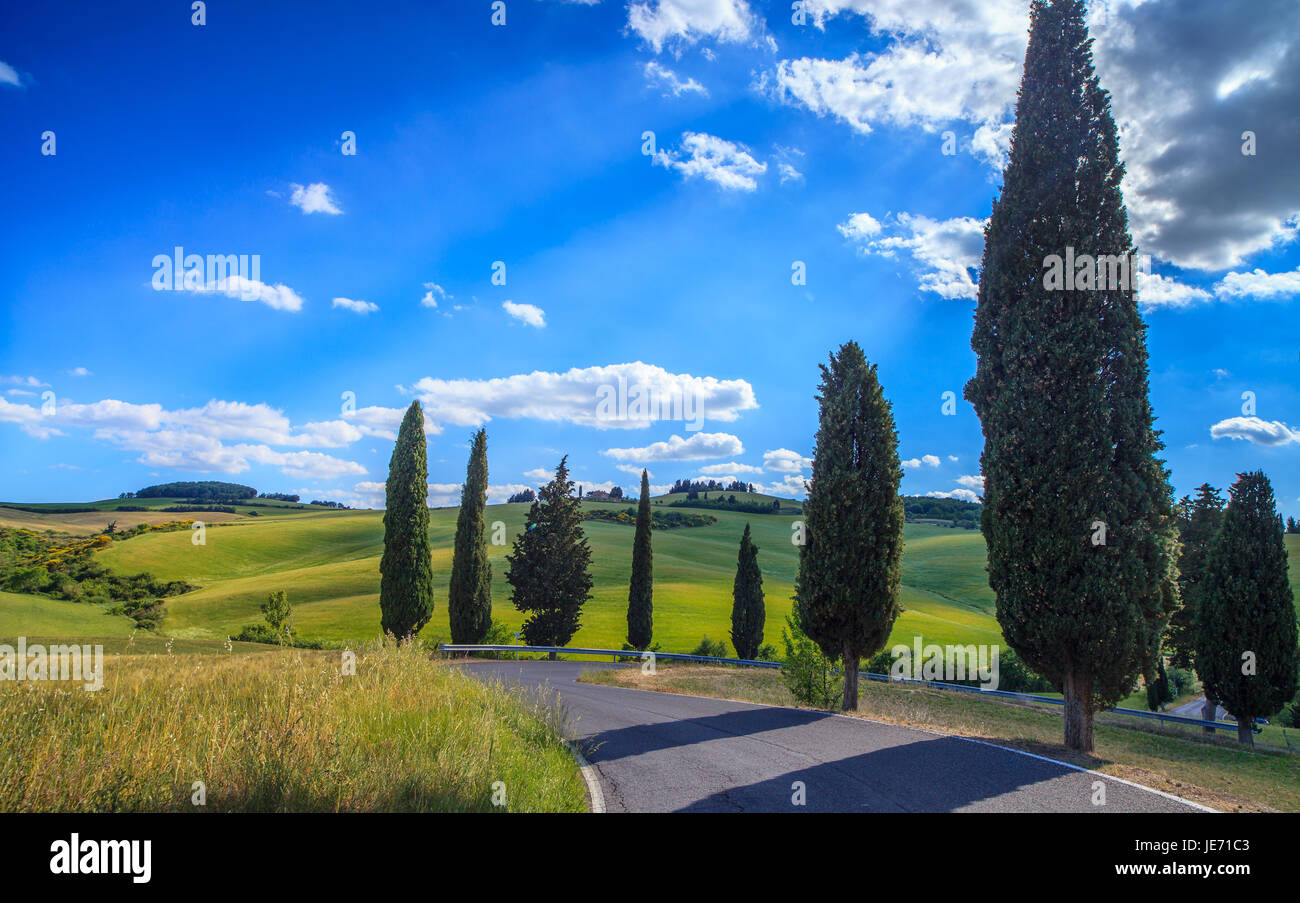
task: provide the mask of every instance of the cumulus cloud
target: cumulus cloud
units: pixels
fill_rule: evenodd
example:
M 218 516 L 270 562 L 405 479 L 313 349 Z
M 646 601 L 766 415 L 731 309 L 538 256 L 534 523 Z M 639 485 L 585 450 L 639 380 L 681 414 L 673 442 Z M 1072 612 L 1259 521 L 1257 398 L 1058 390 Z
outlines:
M 348 310 L 360 314 L 366 314 L 378 311 L 379 307 L 376 304 L 362 300 L 355 300 L 342 297 L 334 297 L 332 307 Z
M 1174 278 L 1156 274 L 1140 276 L 1137 295 L 1140 304 L 1145 310 L 1166 309 L 1181 309 L 1213 300 L 1213 295 L 1204 289 L 1183 283 Z
M 280 283 L 272 285 L 238 275 L 232 275 L 225 278 L 211 281 L 189 290 L 199 293 L 218 293 L 230 298 L 237 298 L 244 301 L 258 301 L 274 309 L 295 312 L 301 311 L 304 301 L 292 288 Z
M 7 84 L 16 87 L 21 87 L 21 78 L 15 69 L 7 63 L 0 61 L 0 84 Z
M 571 369 L 562 373 L 542 371 L 484 380 L 421 378 L 411 389 L 423 404 L 426 415 L 438 423 L 477 427 L 495 418 L 524 418 L 555 422 L 566 422 L 603 429 L 618 428 L 643 428 L 661 419 L 687 419 L 685 405 L 676 407 L 651 404 L 643 410 L 629 406 L 626 417 L 604 416 L 601 400 L 612 391 L 641 389 L 653 400 L 690 398 L 703 418 L 727 422 L 736 420 L 742 411 L 758 407 L 751 384 L 743 380 L 726 380 L 669 372 L 661 367 L 639 362 Z
M 427 291 L 421 299 L 422 306 L 433 308 L 437 308 L 439 299 L 444 300 L 451 300 L 453 297 L 441 286 L 434 282 L 427 282 L 423 284 Z
M 1215 291 L 1219 296 L 1236 299 L 1249 298 L 1264 300 L 1276 300 L 1293 297 L 1300 294 L 1300 269 L 1269 274 L 1262 269 L 1257 268 L 1249 272 L 1233 272 L 1228 274 L 1215 285 Z
M 1248 255 L 1295 239 L 1300 208 L 1300 168 L 1293 165 L 1294 111 L 1300 107 L 1300 18 L 1294 15 L 1294 0 L 1263 0 L 1249 6 L 1206 0 L 1114 0 L 1093 5 L 1089 22 L 1100 83 L 1110 91 L 1127 172 L 1124 188 L 1134 237 L 1144 251 L 1180 267 L 1216 271 L 1240 265 Z M 862 135 L 884 125 L 932 132 L 963 124 L 973 130 L 968 149 L 999 170 L 1008 144 L 1027 37 L 1028 5 L 1021 0 L 804 0 L 817 28 L 840 14 L 862 16 L 872 33 L 887 43 L 879 53 L 856 53 L 842 59 L 784 59 L 756 79 L 756 88 L 781 101 L 842 122 Z M 1241 153 L 1253 136 L 1255 154 Z
M 762 21 L 753 13 L 745 0 L 646 0 L 631 3 L 628 8 L 628 29 L 637 35 L 658 53 L 668 44 L 693 45 L 703 39 L 734 43 L 745 42 L 763 31 Z
M 767 164 L 756 160 L 746 146 L 704 133 L 684 132 L 682 138 L 681 147 L 676 150 L 660 150 L 653 157 L 653 164 L 680 172 L 685 179 L 702 178 L 726 190 L 753 191 L 757 188 L 756 177 L 766 172 Z
M 790 449 L 781 448 L 769 450 L 764 453 L 763 470 L 781 473 L 797 473 L 804 469 L 812 467 L 812 459 Z
M 901 464 L 904 468 L 913 469 L 918 469 L 923 466 L 932 467 L 936 467 L 940 466 L 940 459 L 936 456 L 932 454 L 926 454 L 919 458 L 914 458 L 902 461 Z
M 1300 443 L 1300 431 L 1280 421 L 1264 421 L 1256 416 L 1227 418 L 1211 426 L 1211 436 L 1215 439 L 1227 438 L 1248 441 L 1259 445 L 1272 447 L 1296 443 Z
M 111 399 L 88 403 L 66 401 L 41 409 L 0 399 L 0 422 L 14 422 L 32 437 L 45 438 L 72 430 L 88 430 L 92 438 L 140 453 L 139 463 L 200 472 L 240 473 L 255 464 L 276 467 L 289 476 L 327 479 L 345 475 L 365 475 L 365 468 L 356 463 L 305 449 L 343 446 L 361 437 L 361 430 L 340 421 L 309 423 L 295 429 L 281 412 L 263 404 L 211 400 L 201 407 L 169 410 L 157 403 L 137 404 Z M 270 446 L 294 446 L 299 450 L 279 450 Z
M 78 366 L 68 371 L 68 375 L 75 377 L 83 377 L 90 376 L 92 372 L 83 366 Z
M 755 483 L 755 488 L 758 492 L 774 496 L 800 498 L 806 495 L 806 478 L 799 474 L 788 474 L 781 481 L 763 484 Z
M 512 317 L 527 325 L 537 328 L 545 328 L 545 312 L 539 307 L 529 304 L 520 304 L 508 300 L 502 303 L 502 308 Z
M 978 494 L 970 489 L 961 488 L 948 491 L 931 491 L 926 493 L 927 497 L 956 499 L 979 504 L 981 500 Z
M 837 227 L 841 234 L 855 244 L 862 255 L 894 258 L 901 251 L 909 256 L 918 270 L 918 285 L 921 290 L 932 292 L 946 299 L 975 299 L 978 289 L 971 272 L 979 268 L 982 259 L 984 221 L 969 217 L 940 220 L 904 212 L 887 218 L 885 225 L 867 213 L 855 213 Z
M 725 433 L 701 433 L 693 433 L 687 440 L 673 434 L 668 440 L 653 443 L 645 447 L 617 448 L 606 449 L 601 453 L 620 461 L 644 462 L 659 461 L 679 461 L 726 457 L 743 454 L 743 445 L 738 437 Z
M 295 182 L 292 186 L 292 192 L 290 198 L 290 203 L 302 210 L 303 214 L 322 213 L 337 215 L 343 212 L 337 205 L 327 184 L 317 182 L 305 187 Z
M 652 60 L 646 63 L 643 71 L 648 83 L 663 88 L 665 96 L 680 96 L 685 93 L 696 93 L 708 98 L 708 90 L 691 76 L 683 80 L 673 71 Z
M 963 475 L 958 477 L 956 482 L 961 486 L 970 489 L 975 490 L 981 493 L 984 491 L 984 477 L 981 475 Z
M 707 477 L 728 476 L 735 478 L 740 474 L 758 474 L 763 472 L 763 467 L 732 462 L 718 464 L 704 465 L 699 468 L 700 474 Z

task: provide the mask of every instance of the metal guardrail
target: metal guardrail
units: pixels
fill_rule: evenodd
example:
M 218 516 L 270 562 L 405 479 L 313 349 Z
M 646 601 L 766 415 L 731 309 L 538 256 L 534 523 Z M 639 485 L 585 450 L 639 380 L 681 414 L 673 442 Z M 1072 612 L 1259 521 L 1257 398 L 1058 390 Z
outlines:
M 879 681 L 906 683 L 952 690 L 957 690 L 1001 697 L 1018 699 L 1064 706 L 1064 700 L 1053 697 L 998 690 L 987 690 L 980 687 L 934 681 L 915 680 L 865 672 L 862 676 Z M 1236 722 L 1209 721 L 1185 716 L 1117 707 L 1099 711 L 1139 717 L 1168 722 L 1235 731 L 1239 728 Z
M 439 651 L 446 653 L 461 652 L 502 652 L 559 653 L 585 655 L 611 655 L 613 659 L 642 660 L 649 654 L 631 650 L 617 650 L 570 647 L 464 644 L 439 644 Z M 863 671 L 860 676 L 877 681 L 904 683 L 1063 706 L 1065 701 L 1054 697 L 1001 690 L 990 690 L 975 686 L 895 677 Z M 1184 716 L 1124 708 L 1112 708 L 1101 711 L 1161 721 L 1224 730 L 1237 731 L 1237 722 L 1210 721 Z M 655 659 L 686 661 L 779 669 L 783 663 L 675 653 L 653 652 Z
M 642 652 L 635 650 L 616 650 L 573 647 L 559 647 L 512 645 L 450 644 L 440 644 L 438 648 L 442 652 L 533 652 L 612 656 L 616 662 L 620 658 L 631 660 L 645 660 L 646 656 L 653 655 L 655 659 L 689 661 L 704 663 L 724 664 L 777 669 L 781 668 L 781 663 L 775 662 L 694 655 L 681 653 L 651 652 Z

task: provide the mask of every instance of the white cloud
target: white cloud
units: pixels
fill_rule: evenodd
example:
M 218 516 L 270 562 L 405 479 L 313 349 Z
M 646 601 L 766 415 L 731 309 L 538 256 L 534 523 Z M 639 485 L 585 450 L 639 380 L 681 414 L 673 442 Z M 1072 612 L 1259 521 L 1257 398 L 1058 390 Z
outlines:
M 648 83 L 662 86 L 665 91 L 664 96 L 680 96 L 684 93 L 696 93 L 708 98 L 708 91 L 703 85 L 691 77 L 687 77 L 684 81 L 673 71 L 652 60 L 646 63 L 643 70 Z
M 982 503 L 978 494 L 970 489 L 960 488 L 949 491 L 931 491 L 926 493 L 926 497 L 957 499 L 975 503 Z
M 376 304 L 362 300 L 355 300 L 342 297 L 334 297 L 332 306 L 335 308 L 342 308 L 360 314 L 366 314 L 378 311 L 379 307 Z
M 981 475 L 962 475 L 957 478 L 957 482 L 960 486 L 977 491 L 982 493 L 984 489 L 984 477 Z
M 692 45 L 703 39 L 711 38 L 721 42 L 743 42 L 762 31 L 762 22 L 753 14 L 745 0 L 645 0 L 631 3 L 628 8 L 628 28 L 638 35 L 658 53 L 669 43 Z
M 212 281 L 190 290 L 199 293 L 219 293 L 231 298 L 237 298 L 244 301 L 259 301 L 274 309 L 296 312 L 301 311 L 304 301 L 292 288 L 280 283 L 271 285 L 237 275 L 233 275 L 222 279 Z
M 743 380 L 722 380 L 668 372 L 660 367 L 639 362 L 571 369 L 562 373 L 539 371 L 486 380 L 421 378 L 411 389 L 423 404 L 427 416 L 436 422 L 463 426 L 479 426 L 495 418 L 525 418 L 554 422 L 567 422 L 604 429 L 643 428 L 669 415 L 683 415 L 687 412 L 650 405 L 646 418 L 614 418 L 600 416 L 601 390 L 622 386 L 643 388 L 652 399 L 693 398 L 704 418 L 727 422 L 736 420 L 742 411 L 758 407 L 751 384 Z
M 81 365 L 68 371 L 68 375 L 75 377 L 85 377 L 91 375 L 91 371 Z
M 797 473 L 804 469 L 812 467 L 812 459 L 790 449 L 781 448 L 769 450 L 764 453 L 763 469 L 780 473 Z
M 1254 416 L 1229 418 L 1212 425 L 1210 432 L 1214 439 L 1227 438 L 1247 441 L 1264 446 L 1280 446 L 1292 443 L 1300 443 L 1300 431 L 1280 421 L 1266 421 Z
M 765 494 L 783 497 L 801 498 L 807 494 L 805 485 L 807 478 L 800 474 L 788 474 L 779 482 L 763 484 L 755 483 L 756 491 Z
M 524 476 L 532 480 L 541 481 L 548 481 L 553 477 L 554 472 L 543 467 L 538 467 L 525 472 Z
M 767 164 L 758 162 L 746 146 L 704 133 L 684 132 L 680 150 L 661 150 L 654 155 L 652 162 L 667 169 L 675 169 L 688 179 L 699 177 L 715 183 L 726 190 L 754 191 L 757 186 L 756 177 L 766 172 Z
M 1212 300 L 1213 296 L 1206 290 L 1180 282 L 1176 279 L 1158 274 L 1144 274 L 1139 279 L 1137 296 L 1142 309 L 1149 310 L 1165 308 L 1181 309 Z
M 21 80 L 16 70 L 7 63 L 0 61 L 0 84 L 8 84 L 17 87 L 21 86 Z
M 1180 267 L 1214 271 L 1240 265 L 1248 255 L 1296 239 L 1300 201 L 1300 169 L 1283 149 L 1292 146 L 1294 110 L 1300 107 L 1300 17 L 1294 16 L 1294 0 L 1261 0 L 1249 7 L 1203 0 L 1112 0 L 1092 5 L 1089 22 L 1100 85 L 1110 91 L 1126 169 L 1124 191 L 1134 238 L 1144 251 Z M 843 122 L 863 135 L 884 125 L 935 132 L 964 124 L 975 131 L 966 147 L 998 170 L 1008 145 L 1027 38 L 1028 5 L 1021 0 L 805 0 L 817 28 L 841 12 L 863 16 L 873 34 L 887 43 L 880 53 L 854 53 L 843 59 L 785 59 L 756 79 L 755 87 L 778 99 Z M 1254 134 L 1256 154 L 1241 154 L 1246 130 Z
M 529 304 L 519 304 L 508 300 L 502 303 L 502 308 L 512 317 L 527 325 L 537 328 L 545 328 L 545 312 L 539 307 Z
M 337 215 L 343 212 L 337 205 L 327 184 L 317 182 L 305 187 L 295 182 L 292 186 L 293 190 L 290 199 L 290 203 L 300 208 L 304 214 L 321 213 Z
M 758 474 L 764 472 L 762 467 L 731 462 L 727 463 L 704 465 L 699 468 L 700 475 L 714 477 L 725 475 L 735 478 L 737 474 Z
M 904 212 L 887 219 L 888 228 L 867 213 L 855 213 L 837 227 L 841 234 L 855 243 L 860 254 L 893 258 L 899 250 L 909 255 L 919 270 L 918 287 L 947 299 L 974 299 L 977 295 L 977 285 L 970 272 L 980 266 L 983 250 L 984 221 L 968 217 L 957 217 L 941 221 Z
M 427 282 L 423 284 L 427 290 L 425 294 L 421 299 L 422 306 L 433 308 L 438 308 L 438 299 L 447 300 L 452 300 L 453 297 L 441 286 L 433 282 Z
M 932 454 L 927 454 L 919 458 L 914 458 L 902 461 L 901 464 L 904 468 L 913 469 L 918 469 L 923 466 L 934 467 L 940 466 L 940 459 L 936 456 Z
M 608 448 L 601 453 L 620 461 L 646 462 L 657 461 L 679 461 L 726 457 L 743 454 L 743 445 L 738 437 L 725 433 L 693 433 L 687 440 L 675 434 L 666 441 L 655 442 L 648 446 L 637 448 Z
M 1229 298 L 1253 298 L 1265 300 L 1275 300 L 1300 295 L 1300 269 L 1269 274 L 1262 269 L 1257 268 L 1250 272 L 1233 272 L 1228 274 L 1214 286 L 1216 294 Z

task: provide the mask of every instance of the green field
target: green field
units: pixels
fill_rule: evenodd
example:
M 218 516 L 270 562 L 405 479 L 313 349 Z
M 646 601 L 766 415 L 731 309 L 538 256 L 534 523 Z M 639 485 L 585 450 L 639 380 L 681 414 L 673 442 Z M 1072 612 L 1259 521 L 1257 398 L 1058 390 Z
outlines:
M 147 571 L 162 579 L 184 579 L 203 588 L 168 601 L 164 633 L 189 638 L 221 638 L 261 619 L 258 607 L 270 591 L 285 588 L 295 608 L 295 627 L 302 636 L 332 642 L 358 642 L 378 634 L 378 563 L 382 548 L 382 512 L 371 511 L 321 511 L 271 520 L 243 519 L 208 529 L 206 546 L 193 546 L 187 532 L 146 535 L 119 543 L 99 555 L 101 562 L 122 573 Z M 745 523 L 751 524 L 764 577 L 768 613 L 766 641 L 779 645 L 784 616 L 789 612 L 798 552 L 791 540 L 794 515 L 748 515 L 714 509 L 716 525 L 655 532 L 655 639 L 665 651 L 693 648 L 703 635 L 727 639 L 738 542 Z M 895 628 L 895 640 L 909 643 L 918 632 L 930 642 L 997 642 L 1000 634 L 993 617 L 993 599 L 984 582 L 982 538 L 976 532 L 908 524 L 904 565 L 903 614 Z M 584 524 L 593 549 L 594 596 L 583 610 L 583 625 L 573 644 L 617 648 L 623 644 L 633 528 L 624 525 L 590 521 Z M 430 531 L 435 577 L 439 581 L 436 615 L 422 635 L 429 640 L 449 638 L 445 600 L 457 509 L 432 510 Z M 510 606 L 505 559 L 509 545 L 491 546 L 495 616 L 516 630 L 523 617 Z M 504 521 L 508 543 L 523 526 L 527 504 L 489 506 L 487 522 Z M 586 503 L 618 510 L 628 503 Z
M 208 526 L 205 546 L 192 545 L 190 532 L 148 534 L 116 543 L 98 558 L 118 573 L 148 572 L 163 580 L 184 579 L 202 588 L 168 600 L 162 633 L 174 637 L 218 642 L 261 620 L 260 605 L 270 591 L 285 588 L 294 607 L 295 627 L 300 636 L 333 644 L 362 642 L 378 635 L 378 567 L 383 535 L 382 512 L 314 509 L 267 517 L 238 517 Z M 768 615 L 765 641 L 778 646 L 797 567 L 797 548 L 790 542 L 795 514 L 755 515 L 711 509 L 717 524 L 654 533 L 655 640 L 665 652 L 690 650 L 705 636 L 727 640 L 738 540 L 746 522 L 751 524 L 763 573 Z M 979 532 L 908 523 L 903 565 L 902 614 L 890 641 L 911 644 L 914 635 L 936 643 L 1000 643 L 993 596 L 986 583 L 984 543 Z M 619 524 L 589 521 L 584 525 L 593 549 L 594 598 L 586 605 L 574 645 L 620 648 L 623 642 L 633 528 Z M 125 636 L 132 630 L 129 619 L 105 615 L 102 608 L 31 596 L 0 594 L 0 635 Z M 457 508 L 432 510 L 430 532 L 437 592 L 435 616 L 422 635 L 427 641 L 449 640 L 446 594 Z M 489 547 L 493 568 L 494 616 L 517 631 L 523 616 L 510 605 L 505 558 L 514 535 L 522 528 L 528 504 L 488 506 L 487 522 L 503 521 L 508 544 Z M 1285 538 L 1292 557 L 1300 556 L 1300 535 Z M 624 510 L 628 502 L 587 502 L 588 506 Z M 1292 567 L 1291 579 L 1300 600 L 1300 567 Z

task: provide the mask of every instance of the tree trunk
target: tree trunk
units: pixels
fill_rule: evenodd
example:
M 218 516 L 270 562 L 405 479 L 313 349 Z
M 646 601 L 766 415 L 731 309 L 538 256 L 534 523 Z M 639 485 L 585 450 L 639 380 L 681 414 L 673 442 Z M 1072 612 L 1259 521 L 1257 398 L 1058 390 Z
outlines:
M 846 648 L 843 660 L 844 680 L 844 690 L 842 702 L 842 711 L 855 711 L 858 706 L 858 691 L 859 663 L 857 654 L 852 650 Z
M 1213 699 L 1208 692 L 1205 695 L 1205 702 L 1202 708 L 1202 720 L 1211 721 L 1216 720 L 1217 711 L 1218 705 L 1217 700 Z M 1215 728 L 1207 726 L 1203 728 L 1203 733 L 1210 735 L 1214 735 L 1216 731 Z
M 549 661 L 556 661 L 557 653 L 554 651 L 550 651 L 548 655 Z
M 1094 747 L 1093 728 L 1092 678 L 1068 670 L 1064 676 L 1063 686 L 1065 709 L 1065 744 L 1072 749 L 1082 752 L 1092 752 Z
M 1252 726 L 1253 728 L 1253 717 L 1238 717 L 1238 739 L 1239 743 L 1253 748 L 1254 744 Z

